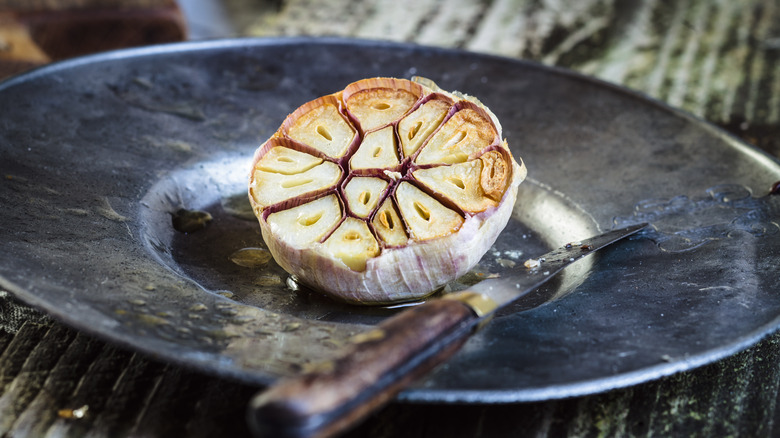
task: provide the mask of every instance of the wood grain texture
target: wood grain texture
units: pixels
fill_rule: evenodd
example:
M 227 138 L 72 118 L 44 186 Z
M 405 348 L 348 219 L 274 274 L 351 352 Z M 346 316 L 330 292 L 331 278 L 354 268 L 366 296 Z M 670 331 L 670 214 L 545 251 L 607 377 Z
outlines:
M 0 332 L 0 375 L 4 383 L 0 409 L 14 409 L 16 421 L 2 430 L 2 436 L 32 437 L 45 436 L 96 437 L 251 436 L 245 421 L 245 409 L 257 388 L 214 378 L 165 364 L 122 350 L 50 322 L 45 324 L 27 323 L 16 333 Z M 775 335 L 756 346 L 727 359 L 695 370 L 624 389 L 569 400 L 501 405 L 436 405 L 395 403 L 374 414 L 344 437 L 411 438 L 444 437 L 461 438 L 526 436 L 569 437 L 736 436 L 775 437 L 778 426 L 777 400 L 780 383 L 780 336 Z M 60 418 L 58 410 L 88 406 L 85 417 L 80 419 Z M 44 352 L 63 352 L 59 357 L 37 362 Z
M 0 375 L 3 386 L 0 398 L 0 437 L 127 437 L 131 436 L 176 437 L 250 436 L 244 413 L 251 397 L 258 389 L 216 379 L 168 365 L 122 350 L 53 322 L 41 323 L 26 323 L 15 334 L 0 330 L 0 346 L 4 347 L 0 359 Z M 85 414 L 82 418 L 68 417 L 65 413 L 81 407 Z
M 250 416 L 259 435 L 290 438 L 297 437 L 325 437 L 334 436 L 386 403 L 408 384 L 432 370 L 434 366 L 452 355 L 472 331 L 478 318 L 472 309 L 459 300 L 431 300 L 386 320 L 354 342 L 347 354 L 331 362 L 321 364 L 315 369 L 298 377 L 283 380 L 265 391 L 252 402 Z
M 329 35 L 390 40 L 457 48 L 530 60 L 571 69 L 637 90 L 720 125 L 775 155 L 780 156 L 780 51 L 780 4 L 775 0 L 696 0 L 681 2 L 657 0 L 587 0 L 572 2 L 529 0 L 456 0 L 372 1 L 341 0 L 328 2 L 328 7 L 318 7 L 314 0 L 287 0 L 278 12 L 263 13 L 245 32 L 259 36 L 297 35 Z

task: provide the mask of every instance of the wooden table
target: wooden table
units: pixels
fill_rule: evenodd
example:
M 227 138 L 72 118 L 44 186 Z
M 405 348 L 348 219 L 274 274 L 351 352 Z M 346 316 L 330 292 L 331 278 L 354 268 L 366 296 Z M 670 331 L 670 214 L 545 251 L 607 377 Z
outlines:
M 471 50 L 529 59 L 575 70 L 633 88 L 712 122 L 780 158 L 780 4 L 775 0 L 715 1 L 600 0 L 566 1 L 496 0 L 479 2 L 463 0 L 326 1 L 288 0 L 249 4 L 225 0 L 226 10 L 235 18 L 237 35 L 266 36 L 289 35 L 330 35 L 386 39 Z M 207 376 L 126 351 L 71 330 L 0 293 L 0 432 L 5 436 L 151 436 L 244 436 L 249 434 L 244 421 L 245 405 L 258 389 Z M 488 406 L 391 404 L 346 435 L 352 437 L 632 436 L 774 436 L 780 428 L 777 405 L 780 383 L 780 335 L 775 334 L 749 349 L 714 364 L 633 387 L 585 397 L 557 401 Z M 57 58 L 42 50 L 35 64 Z

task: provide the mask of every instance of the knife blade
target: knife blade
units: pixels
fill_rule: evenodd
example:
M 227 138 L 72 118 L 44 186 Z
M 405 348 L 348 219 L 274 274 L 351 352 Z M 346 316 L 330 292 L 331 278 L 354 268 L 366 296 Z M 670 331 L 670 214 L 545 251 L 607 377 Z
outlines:
M 355 336 L 345 354 L 334 360 L 318 363 L 303 375 L 281 380 L 253 398 L 248 408 L 247 417 L 251 428 L 258 436 L 322 438 L 333 436 L 347 429 L 395 397 L 404 387 L 425 374 L 456 352 L 477 327 L 485 323 L 497 310 L 536 289 L 569 265 L 617 241 L 634 234 L 648 225 L 643 223 L 617 229 L 577 242 L 572 242 L 528 262 L 526 268 L 519 268 L 508 278 L 486 279 L 461 292 L 453 293 L 410 308 L 384 321 L 372 329 Z

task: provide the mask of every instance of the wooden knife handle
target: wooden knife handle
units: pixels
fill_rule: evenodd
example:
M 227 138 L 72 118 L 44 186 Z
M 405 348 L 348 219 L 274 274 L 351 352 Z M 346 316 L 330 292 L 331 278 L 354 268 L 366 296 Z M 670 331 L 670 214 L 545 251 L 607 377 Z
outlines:
M 348 353 L 335 361 L 323 363 L 313 371 L 294 378 L 283 380 L 257 396 L 249 405 L 248 419 L 251 426 L 260 437 L 328 437 L 345 430 L 392 399 L 402 389 L 453 354 L 471 334 L 480 318 L 468 299 L 441 299 L 430 301 L 402 312 L 380 324 L 374 329 L 357 336 Z

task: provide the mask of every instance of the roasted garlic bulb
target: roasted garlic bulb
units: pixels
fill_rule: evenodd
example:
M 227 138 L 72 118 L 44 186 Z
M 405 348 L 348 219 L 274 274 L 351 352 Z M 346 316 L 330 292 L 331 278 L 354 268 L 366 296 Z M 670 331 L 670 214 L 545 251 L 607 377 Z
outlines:
M 501 127 L 495 116 L 476 99 L 457 93 L 448 93 L 426 79 L 369 78 L 350 84 L 344 90 L 305 103 L 286 118 L 277 132 L 256 150 L 249 182 L 249 197 L 266 243 L 278 264 L 303 283 L 339 299 L 352 303 L 383 304 L 420 299 L 470 270 L 488 250 L 507 223 L 514 207 L 518 184 L 525 178 L 526 168 L 516 162 L 501 135 Z

